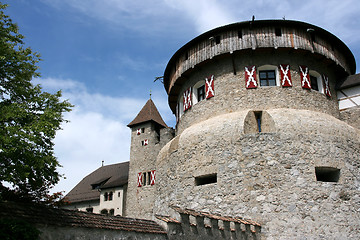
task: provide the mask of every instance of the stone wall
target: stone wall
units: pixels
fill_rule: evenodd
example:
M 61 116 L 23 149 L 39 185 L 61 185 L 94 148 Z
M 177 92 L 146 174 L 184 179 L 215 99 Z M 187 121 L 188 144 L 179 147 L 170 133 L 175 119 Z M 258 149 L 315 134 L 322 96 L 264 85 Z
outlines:
M 131 139 L 130 162 L 129 170 L 128 189 L 126 199 L 126 203 L 125 216 L 146 219 L 153 219 L 153 209 L 156 193 L 157 175 L 158 173 L 156 167 L 156 158 L 161 148 L 173 138 L 174 130 L 170 128 L 163 128 L 157 133 L 155 129 L 156 123 L 150 122 L 144 122 L 146 123 L 139 124 L 132 128 Z M 138 172 L 146 173 L 146 176 L 144 180 L 144 184 L 140 187 L 138 187 Z M 148 178 L 150 177 L 150 172 L 155 170 L 155 185 L 149 184 Z M 137 128 L 144 128 L 144 133 L 137 135 Z M 141 141 L 148 140 L 148 145 L 143 146 Z
M 66 240 L 64 239 L 78 240 L 88 239 L 95 240 L 119 240 L 117 239 L 126 240 L 164 240 L 168 239 L 166 235 L 162 234 L 145 233 L 130 231 L 124 231 L 104 229 L 90 228 L 83 228 L 65 227 L 43 226 L 38 226 L 38 229 L 42 232 L 40 236 L 40 240 Z
M 201 122 L 214 116 L 246 109 L 261 110 L 277 108 L 305 109 L 329 114 L 338 118 L 339 114 L 335 88 L 335 84 L 338 79 L 335 72 L 330 68 L 315 59 L 310 55 L 304 57 L 295 52 L 282 51 L 278 50 L 275 55 L 273 51 L 252 52 L 240 54 L 236 54 L 207 62 L 206 65 L 196 68 L 192 73 L 187 75 L 187 79 L 181 88 L 178 101 L 185 90 L 199 81 L 210 75 L 214 75 L 215 97 L 201 101 L 194 105 L 182 115 L 177 126 L 178 133 L 180 133 L 185 129 L 193 124 Z M 290 64 L 290 70 L 292 79 L 293 87 L 284 88 L 280 86 L 268 87 L 259 87 L 255 89 L 246 89 L 245 84 L 244 67 L 251 65 L 258 67 L 265 65 L 273 65 L 275 68 L 284 63 Z M 332 97 L 328 98 L 325 94 L 312 90 L 306 90 L 301 87 L 301 79 L 299 69 L 299 65 L 305 65 L 320 74 L 326 74 L 329 78 Z
M 360 129 L 360 106 L 355 107 L 349 108 L 340 112 L 340 116 L 341 120 L 345 121 L 345 122 L 354 127 Z
M 360 132 L 334 117 L 324 113 L 306 110 L 280 108 L 266 110 L 275 125 L 272 132 L 244 134 L 244 121 L 250 110 L 239 111 L 217 116 L 188 127 L 162 149 L 157 159 L 157 195 L 154 213 L 173 216 L 169 205 L 227 215 L 242 216 L 262 223 L 262 236 L 266 239 L 360 239 L 360 147 Z M 340 177 L 338 182 L 329 182 L 317 181 L 316 168 L 340 169 Z M 195 178 L 214 174 L 218 177 L 215 183 L 197 185 Z

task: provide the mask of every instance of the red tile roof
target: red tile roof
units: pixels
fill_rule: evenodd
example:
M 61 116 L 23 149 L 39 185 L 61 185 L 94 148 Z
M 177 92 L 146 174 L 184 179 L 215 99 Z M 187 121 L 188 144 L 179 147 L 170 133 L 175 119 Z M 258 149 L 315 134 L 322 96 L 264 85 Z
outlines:
M 132 122 L 131 122 L 126 126 L 131 127 L 132 127 L 135 125 L 149 121 L 153 121 L 165 128 L 168 127 L 164 121 L 163 120 L 155 105 L 151 99 L 149 99 L 141 110 Z
M 167 234 L 166 233 L 163 228 L 154 221 L 140 219 L 128 218 L 117 216 L 109 216 L 98 214 L 76 211 L 54 208 L 36 204 L 28 204 L 8 202 L 0 202 L 0 219 L 21 219 L 33 224 L 40 225 L 62 226 L 71 227 L 96 228 L 104 229 L 128 231 L 147 233 Z

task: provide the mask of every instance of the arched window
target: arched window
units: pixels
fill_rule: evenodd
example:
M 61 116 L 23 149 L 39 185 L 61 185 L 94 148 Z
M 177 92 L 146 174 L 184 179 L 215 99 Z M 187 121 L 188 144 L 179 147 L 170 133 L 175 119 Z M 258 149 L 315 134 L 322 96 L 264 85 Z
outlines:
M 102 209 L 100 213 L 103 214 L 108 215 L 108 210 L 106 209 Z
M 321 93 L 325 93 L 324 92 L 323 86 L 322 79 L 321 75 L 317 72 L 313 70 L 310 70 L 309 73 L 310 81 L 311 85 L 311 89 L 317 91 Z
M 280 86 L 280 82 L 279 77 L 278 67 L 273 65 L 264 65 L 259 67 L 258 68 L 258 75 L 259 83 L 260 87 L 269 86 Z
M 104 201 L 107 201 L 108 199 L 108 193 L 106 191 L 104 194 Z
M 111 201 L 113 200 L 113 192 L 110 192 L 108 196 L 108 200 Z

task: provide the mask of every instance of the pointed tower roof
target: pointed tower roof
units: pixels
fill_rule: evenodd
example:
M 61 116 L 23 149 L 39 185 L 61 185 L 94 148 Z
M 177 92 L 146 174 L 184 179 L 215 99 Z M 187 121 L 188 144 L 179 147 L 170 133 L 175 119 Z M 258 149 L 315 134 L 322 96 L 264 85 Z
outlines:
M 131 122 L 126 126 L 131 127 L 135 125 L 149 121 L 153 121 L 160 125 L 164 127 L 168 127 L 164 121 L 163 120 L 155 105 L 151 99 L 152 98 L 150 98 L 132 122 Z

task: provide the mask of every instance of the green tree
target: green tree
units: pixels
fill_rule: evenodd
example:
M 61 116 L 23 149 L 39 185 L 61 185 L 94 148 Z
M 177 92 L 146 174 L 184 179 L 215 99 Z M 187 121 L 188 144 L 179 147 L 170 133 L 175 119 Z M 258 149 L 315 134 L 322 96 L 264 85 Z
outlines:
M 60 166 L 54 154 L 54 145 L 53 141 L 57 130 L 61 129 L 61 124 L 66 121 L 63 117 L 63 113 L 71 110 L 72 105 L 67 101 L 61 100 L 61 90 L 54 94 L 42 91 L 41 87 L 32 83 L 33 79 L 40 76 L 37 64 L 40 60 L 40 55 L 29 48 L 23 42 L 24 36 L 18 33 L 18 27 L 4 11 L 8 5 L 0 3 L 0 198 L 6 198 L 7 193 L 12 192 L 11 196 L 19 196 L 38 201 L 42 200 L 48 196 L 49 190 L 58 182 L 61 177 L 56 168 Z M 10 183 L 11 188 L 7 187 Z

